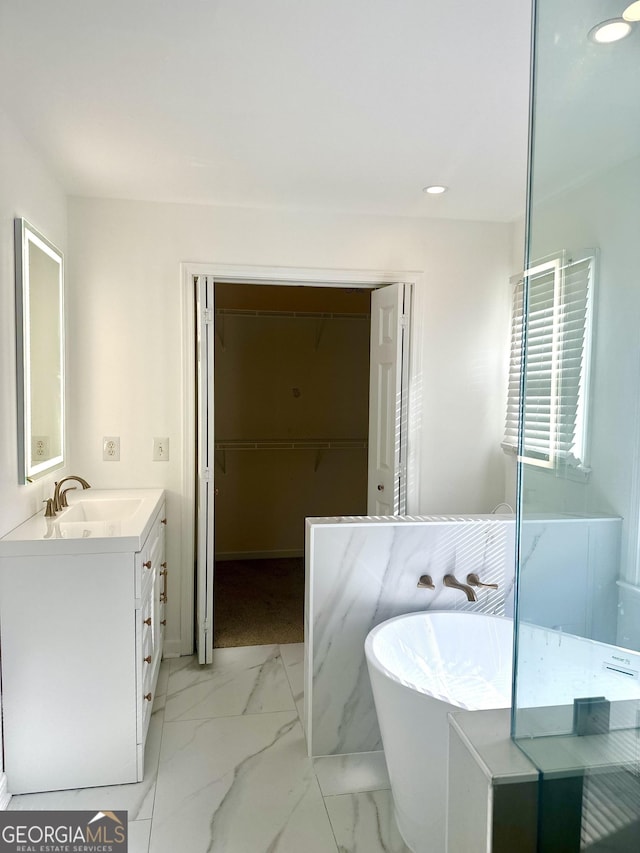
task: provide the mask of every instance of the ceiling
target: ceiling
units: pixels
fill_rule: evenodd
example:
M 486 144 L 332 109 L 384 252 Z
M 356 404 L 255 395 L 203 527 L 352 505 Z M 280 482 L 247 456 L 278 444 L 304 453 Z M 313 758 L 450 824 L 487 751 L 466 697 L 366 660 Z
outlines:
M 337 210 L 380 214 L 508 221 L 524 215 L 528 108 L 530 0 L 486 0 L 482 3 L 439 0 L 97 0 L 2 0 L 0 7 L 0 102 L 32 145 L 40 151 L 69 195 L 246 206 Z M 421 188 L 431 183 L 445 183 L 451 189 L 442 197 L 427 197 Z

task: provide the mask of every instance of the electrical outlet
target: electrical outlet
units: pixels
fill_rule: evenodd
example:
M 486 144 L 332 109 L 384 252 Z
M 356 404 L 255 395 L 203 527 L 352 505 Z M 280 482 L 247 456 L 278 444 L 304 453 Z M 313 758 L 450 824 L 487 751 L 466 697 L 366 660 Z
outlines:
M 153 440 L 153 455 L 152 457 L 153 461 L 169 461 L 169 437 L 155 437 Z
M 116 436 L 107 436 L 103 438 L 103 461 L 120 461 L 120 437 Z
M 50 457 L 50 445 L 49 436 L 32 436 L 32 459 L 35 461 L 49 459 Z

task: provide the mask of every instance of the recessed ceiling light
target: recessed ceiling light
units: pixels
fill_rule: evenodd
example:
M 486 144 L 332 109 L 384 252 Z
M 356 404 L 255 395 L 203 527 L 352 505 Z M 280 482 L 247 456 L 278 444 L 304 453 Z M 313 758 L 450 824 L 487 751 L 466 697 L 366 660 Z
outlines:
M 433 195 L 437 195 L 442 194 L 446 192 L 448 188 L 442 185 L 432 185 L 423 188 L 423 192 Z
M 600 23 L 591 29 L 588 35 L 591 40 L 597 43 L 602 44 L 612 43 L 620 40 L 627 36 L 631 32 L 632 28 L 631 24 L 621 18 L 617 18 L 604 21 Z
M 624 11 L 622 15 L 623 19 L 628 22 L 636 22 L 640 21 L 640 0 L 635 0 L 635 2 L 632 2 Z

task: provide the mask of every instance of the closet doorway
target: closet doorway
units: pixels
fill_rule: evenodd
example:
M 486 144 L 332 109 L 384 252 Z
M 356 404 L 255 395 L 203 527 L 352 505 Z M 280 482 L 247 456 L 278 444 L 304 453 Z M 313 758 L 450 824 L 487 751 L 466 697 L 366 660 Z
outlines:
M 215 283 L 214 365 L 215 423 L 214 483 L 216 496 L 215 531 L 214 647 L 302 642 L 304 599 L 304 534 L 306 517 L 366 515 L 370 322 L 370 294 L 368 290 Z
M 196 642 L 200 663 L 210 662 L 215 641 L 217 646 L 301 641 L 304 592 L 304 518 L 319 515 L 389 515 L 405 512 L 406 488 L 408 336 L 409 284 L 343 286 L 326 283 L 237 280 L 194 274 L 197 425 L 197 477 Z M 270 609 L 281 626 L 270 626 L 263 620 Z

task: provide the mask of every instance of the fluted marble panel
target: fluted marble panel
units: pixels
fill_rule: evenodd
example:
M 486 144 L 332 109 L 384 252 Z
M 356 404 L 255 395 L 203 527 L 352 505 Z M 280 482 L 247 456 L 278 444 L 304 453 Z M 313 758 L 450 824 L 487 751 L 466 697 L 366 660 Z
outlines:
M 325 803 L 340 853 L 412 853 L 404 843 L 395 823 L 391 790 L 382 790 L 363 793 L 325 797 Z
M 311 761 L 306 755 L 301 726 L 295 711 L 290 711 L 201 720 L 189 720 L 165 723 L 156 794 L 150 853 L 175 853 L 178 849 L 195 853 L 301 853 L 338 853 Z
M 514 520 L 497 516 L 385 520 L 381 522 L 317 520 L 308 521 L 307 606 L 308 637 L 305 652 L 305 685 L 307 692 L 304 722 L 312 756 L 377 751 L 382 747 L 364 653 L 364 641 L 372 627 L 396 615 L 426 609 L 467 610 L 504 614 L 506 587 L 510 587 L 514 569 Z M 480 590 L 477 603 L 469 603 L 462 592 L 442 587 L 442 576 L 452 572 L 463 582 L 469 572 L 477 572 L 486 583 L 499 583 L 499 590 Z M 422 574 L 431 574 L 436 590 L 416 588 Z
M 177 659 L 173 661 L 166 701 L 165 720 L 170 721 L 289 710 L 295 707 L 282 659 L 277 645 L 214 649 L 213 662 L 210 666 L 199 666 L 196 657 Z

